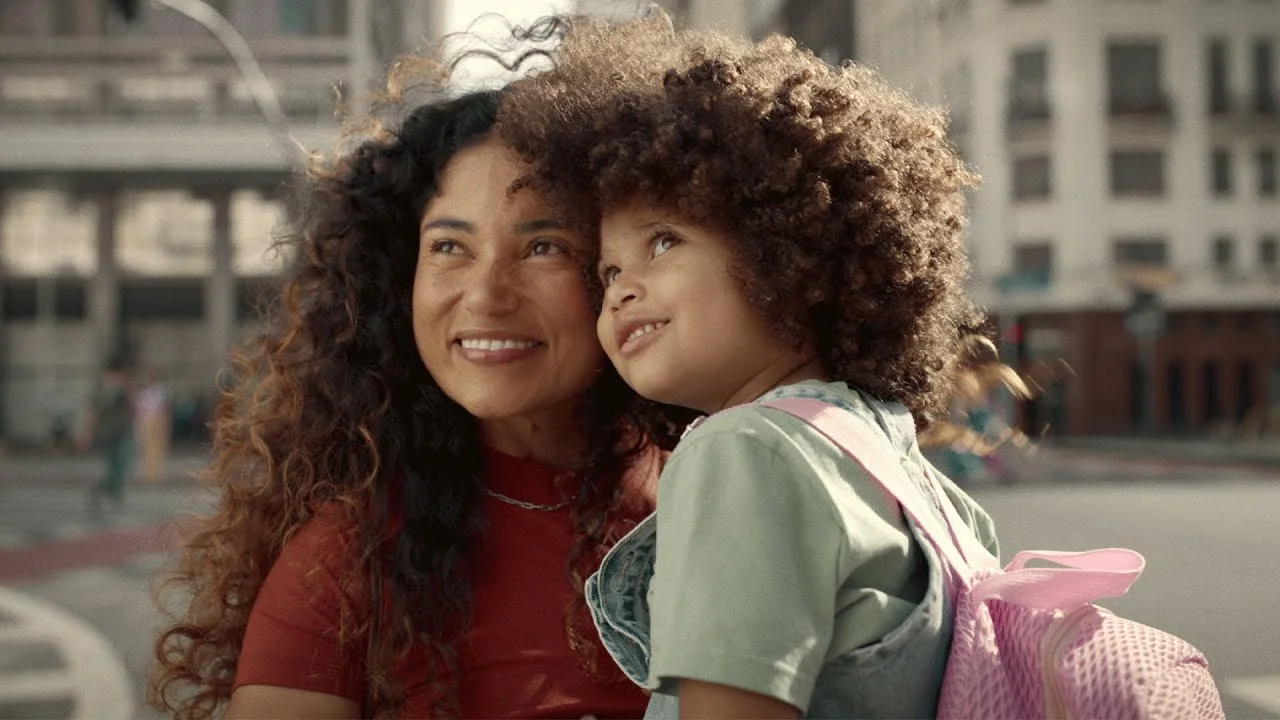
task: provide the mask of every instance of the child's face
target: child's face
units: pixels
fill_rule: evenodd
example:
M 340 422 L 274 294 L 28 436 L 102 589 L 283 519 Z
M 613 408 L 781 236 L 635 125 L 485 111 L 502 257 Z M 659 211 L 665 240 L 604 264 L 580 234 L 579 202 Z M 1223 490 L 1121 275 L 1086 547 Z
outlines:
M 602 218 L 600 274 L 607 290 L 596 329 L 603 347 L 625 381 L 641 395 L 660 402 L 692 408 L 708 413 L 751 400 L 769 388 L 759 382 L 794 364 L 796 353 L 777 338 L 764 315 L 747 301 L 739 282 L 730 272 L 732 257 L 729 238 L 718 232 L 679 220 L 673 214 L 643 202 L 634 202 L 609 212 Z

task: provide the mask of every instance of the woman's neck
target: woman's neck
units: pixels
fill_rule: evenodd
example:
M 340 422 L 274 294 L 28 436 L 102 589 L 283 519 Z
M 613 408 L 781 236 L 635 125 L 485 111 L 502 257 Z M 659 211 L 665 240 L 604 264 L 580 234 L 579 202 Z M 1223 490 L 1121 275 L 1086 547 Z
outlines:
M 576 420 L 574 413 L 570 412 L 543 413 L 532 417 L 518 417 L 480 420 L 480 431 L 482 442 L 487 446 L 502 453 L 519 458 L 532 460 L 557 467 L 572 468 L 580 466 L 584 460 L 588 451 L 586 434 Z

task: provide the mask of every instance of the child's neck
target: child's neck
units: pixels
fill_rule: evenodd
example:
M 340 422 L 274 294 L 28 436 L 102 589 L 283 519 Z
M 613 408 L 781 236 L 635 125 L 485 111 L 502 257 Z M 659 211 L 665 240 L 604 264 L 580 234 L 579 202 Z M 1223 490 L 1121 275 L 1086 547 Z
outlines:
M 750 402 L 775 388 L 808 380 L 829 380 L 828 374 L 819 355 L 809 355 L 799 360 L 794 364 L 769 369 L 748 380 L 719 407 L 708 409 L 702 407 L 703 412 L 713 413 L 729 407 Z

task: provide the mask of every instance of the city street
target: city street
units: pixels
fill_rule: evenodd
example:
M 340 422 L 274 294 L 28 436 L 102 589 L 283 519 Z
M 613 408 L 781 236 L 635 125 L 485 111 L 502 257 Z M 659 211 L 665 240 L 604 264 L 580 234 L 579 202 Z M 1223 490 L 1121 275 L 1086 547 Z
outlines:
M 1280 626 L 1273 619 L 1280 586 L 1272 551 L 1280 544 L 1280 526 L 1273 513 L 1280 504 L 1280 467 L 1188 466 L 1118 457 L 1044 457 L 1045 478 L 1009 487 L 981 485 L 973 491 L 997 519 L 1006 558 L 1018 549 L 1082 549 L 1106 546 L 1128 546 L 1145 554 L 1149 567 L 1129 596 L 1106 604 L 1119 613 L 1184 636 L 1208 654 L 1231 718 L 1280 718 Z M 172 479 L 160 486 L 132 486 L 127 510 L 94 520 L 86 514 L 84 489 L 93 468 L 70 460 L 51 464 L 50 473 L 62 466 L 62 478 L 0 464 L 5 481 L 0 492 L 0 718 L 159 718 L 144 703 L 143 685 L 158 619 L 151 600 L 151 577 L 164 562 L 165 524 L 178 515 L 207 508 L 207 499 L 192 481 L 180 479 L 198 460 L 176 460 Z

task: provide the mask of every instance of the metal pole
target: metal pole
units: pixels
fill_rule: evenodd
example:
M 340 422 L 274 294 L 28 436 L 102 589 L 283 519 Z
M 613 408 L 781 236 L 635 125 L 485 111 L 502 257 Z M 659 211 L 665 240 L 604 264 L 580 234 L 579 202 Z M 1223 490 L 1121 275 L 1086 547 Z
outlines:
M 349 0 L 348 11 L 348 35 L 350 47 L 349 65 L 349 108 L 352 117 L 362 117 L 368 110 L 368 84 L 373 74 L 373 55 L 371 46 L 372 28 L 370 0 Z
M 217 11 L 202 0 L 150 0 L 154 5 L 166 7 L 182 14 L 204 26 L 220 41 L 235 63 L 251 95 L 262 114 L 279 152 L 290 165 L 300 165 L 306 157 L 306 150 L 290 137 L 286 119 L 273 88 L 243 37 L 230 22 Z

